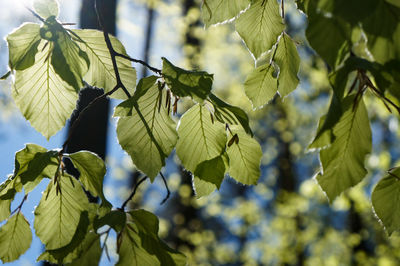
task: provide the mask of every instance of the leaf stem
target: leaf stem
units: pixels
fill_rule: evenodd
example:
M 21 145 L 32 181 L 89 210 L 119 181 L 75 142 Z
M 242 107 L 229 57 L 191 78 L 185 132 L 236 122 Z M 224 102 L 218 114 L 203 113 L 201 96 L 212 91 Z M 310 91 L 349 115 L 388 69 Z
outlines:
M 11 215 L 18 211 L 19 212 L 20 212 L 22 207 L 24 203 L 27 199 L 28 198 L 28 194 L 26 194 L 21 202 L 18 207 L 11 212 Z
M 160 175 L 164 183 L 165 187 L 167 191 L 167 195 L 166 196 L 160 204 L 161 205 L 163 205 L 169 198 L 171 193 L 170 192 L 165 176 L 161 173 L 163 172 L 160 172 Z
M 142 183 L 149 177 L 145 176 L 140 180 L 139 180 L 135 186 L 135 187 L 130 195 L 122 205 L 120 208 L 122 210 L 124 210 L 129 201 L 133 198 L 136 193 L 137 189 L 141 184 Z

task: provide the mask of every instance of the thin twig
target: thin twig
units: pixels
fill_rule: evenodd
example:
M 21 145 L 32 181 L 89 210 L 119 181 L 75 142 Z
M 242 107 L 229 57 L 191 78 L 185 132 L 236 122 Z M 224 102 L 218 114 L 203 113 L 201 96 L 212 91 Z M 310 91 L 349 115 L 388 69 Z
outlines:
M 43 18 L 30 8 L 27 6 L 24 7 L 31 12 L 33 16 L 34 16 L 44 23 L 46 23 L 46 22 Z
M 166 196 L 160 204 L 161 205 L 162 205 L 168 200 L 170 196 L 170 192 L 166 179 L 162 173 L 161 171 L 160 174 L 160 175 L 164 183 L 165 187 L 167 191 L 167 195 Z
M 284 4 L 284 0 L 281 0 L 281 4 L 282 16 L 283 20 L 285 17 Z
M 103 25 L 104 25 L 103 19 L 98 9 L 98 0 L 95 0 L 95 9 L 100 26 L 102 28 L 105 41 L 111 57 L 113 68 L 114 70 L 117 83 L 116 87 L 121 88 L 130 99 L 131 96 L 129 92 L 124 85 L 121 80 L 116 60 L 116 54 L 117 54 L 112 45 L 109 35 L 107 31 Z
M 124 210 L 129 201 L 133 198 L 136 193 L 137 190 L 141 183 L 143 183 L 147 178 L 147 176 L 144 177 L 140 180 L 136 184 L 134 189 L 130 195 L 122 205 L 119 209 Z
M 111 261 L 108 251 L 108 249 L 106 245 L 107 240 L 111 229 L 111 227 L 105 232 L 106 234 L 106 236 L 104 241 L 103 244 L 101 251 L 101 255 L 105 249 L 105 251 L 106 255 L 108 260 Z
M 118 56 L 131 61 L 135 63 L 138 63 L 143 65 L 152 71 L 156 73 L 161 75 L 162 73 L 162 71 L 161 70 L 151 66 L 149 64 L 144 61 L 137 59 L 132 58 L 126 55 L 122 54 L 119 53 L 114 51 L 115 52 L 115 56 Z
M 11 212 L 11 215 L 18 211 L 19 213 L 21 209 L 28 196 L 28 194 L 26 194 L 21 202 L 18 207 Z

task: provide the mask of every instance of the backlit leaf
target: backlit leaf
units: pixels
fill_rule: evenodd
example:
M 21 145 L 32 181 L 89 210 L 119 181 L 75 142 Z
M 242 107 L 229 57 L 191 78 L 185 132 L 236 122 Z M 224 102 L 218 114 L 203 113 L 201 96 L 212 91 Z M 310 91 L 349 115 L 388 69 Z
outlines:
M 158 237 L 158 218 L 153 214 L 143 210 L 130 211 L 132 222 L 128 222 L 122 232 L 118 236 L 117 245 L 117 251 L 119 255 L 119 260 L 117 265 L 141 266 L 174 265 L 186 265 L 186 257 L 177 251 L 170 248 Z
M 297 75 L 298 71 L 299 71 L 300 61 L 296 46 L 291 38 L 284 32 L 279 41 L 274 59 L 276 63 L 279 67 L 278 88 L 279 94 L 283 97 L 295 90 L 299 82 L 299 79 Z
M 282 18 L 279 13 L 279 6 L 276 0 L 253 0 L 249 9 L 240 16 L 236 21 L 236 29 L 239 34 L 249 49 L 256 59 L 260 57 L 262 53 L 266 52 L 271 49 L 284 29 L 285 27 L 282 21 Z
M 35 60 L 35 56 L 38 50 L 37 48 L 40 42 L 40 27 L 38 24 L 30 23 L 25 23 L 8 35 L 7 35 L 6 39 L 8 44 L 9 52 L 9 65 L 11 69 L 20 70 L 26 69 L 34 64 Z
M 165 58 L 161 58 L 163 59 L 163 68 L 162 70 L 163 76 L 169 88 L 170 88 L 174 95 L 181 97 L 191 97 L 198 102 L 201 102 L 205 100 L 209 94 L 212 88 L 213 79 L 213 75 L 203 71 L 188 71 L 181 68 L 175 66 L 169 61 Z
M 278 89 L 278 82 L 274 74 L 275 69 L 272 63 L 269 63 L 259 66 L 250 73 L 246 79 L 244 85 L 244 89 L 247 96 L 252 102 L 253 108 L 257 108 L 261 107 L 271 101 L 275 95 Z
M 230 176 L 239 182 L 243 184 L 250 185 L 256 185 L 260 175 L 260 167 L 262 152 L 260 145 L 257 141 L 248 135 L 240 128 L 234 125 L 231 129 L 232 133 L 238 135 L 238 143 L 234 142 L 231 146 L 227 147 L 227 152 L 229 159 L 229 167 L 228 171 Z
M 336 17 L 329 17 L 318 13 L 309 14 L 309 23 L 306 32 L 307 39 L 312 47 L 333 69 L 343 61 L 349 51 L 349 45 L 351 33 L 351 29 L 348 24 Z
M 208 27 L 218 23 L 222 23 L 235 18 L 238 14 L 249 6 L 250 2 L 249 0 L 204 0 L 202 6 L 202 16 L 205 26 Z
M 90 66 L 88 71 L 84 77 L 84 80 L 89 84 L 103 89 L 107 92 L 111 91 L 115 86 L 117 84 L 111 58 L 105 42 L 103 34 L 101 31 L 88 29 L 82 30 L 75 29 L 71 31 L 79 37 L 75 37 L 78 44 L 88 55 L 90 62 Z M 119 57 L 116 58 L 116 59 L 121 80 L 129 92 L 133 92 L 136 85 L 136 72 L 129 60 Z M 115 51 L 121 54 L 127 55 L 125 48 L 119 40 L 113 36 L 110 35 L 111 42 Z M 121 99 L 125 99 L 128 97 L 120 90 L 114 93 L 113 93 L 111 97 Z
M 111 205 L 106 199 L 103 192 L 103 180 L 106 173 L 106 167 L 103 160 L 98 156 L 96 154 L 89 151 L 81 151 L 68 155 L 68 156 L 77 170 L 78 170 L 80 174 L 79 179 L 83 185 L 85 189 L 91 193 L 95 197 L 99 196 L 102 200 L 102 204 Z
M 67 245 L 71 242 L 79 223 L 81 214 L 84 211 L 88 209 L 88 199 L 79 182 L 72 176 L 65 174 L 58 177 L 59 179 L 61 192 L 57 192 L 56 185 L 52 180 L 44 192 L 41 200 L 35 211 L 34 227 L 37 235 L 46 246 L 46 249 L 57 249 Z
M 35 144 L 26 144 L 25 148 L 17 152 L 15 156 L 15 165 L 14 176 L 19 178 L 24 187 L 25 193 L 28 193 L 34 189 L 40 182 L 44 178 L 53 178 L 57 170 L 58 164 L 58 151 L 50 150 L 52 151 L 47 151 L 47 149 Z
M 33 5 L 34 8 L 36 12 L 37 13 L 43 18 L 45 19 L 51 16 L 53 16 L 57 17 L 59 13 L 59 6 L 57 0 L 34 0 Z
M 253 135 L 253 134 L 249 125 L 249 119 L 245 111 L 235 106 L 230 105 L 223 101 L 213 94 L 210 94 L 210 99 L 214 107 L 214 115 L 216 119 L 222 123 L 226 123 L 230 125 L 239 125 L 239 123 L 248 134 Z
M 197 104 L 188 110 L 181 118 L 178 129 L 178 141 L 176 147 L 176 152 L 184 167 L 193 173 L 195 172 L 197 166 L 204 161 L 212 159 L 221 155 L 225 149 L 226 139 L 226 135 L 223 124 L 217 121 L 212 122 L 210 113 L 207 108 L 199 104 Z
M 3 263 L 10 262 L 18 259 L 30 246 L 32 239 L 32 233 L 28 222 L 22 214 L 21 212 L 16 212 L 0 229 L 0 258 Z
M 371 198 L 373 207 L 376 214 L 384 226 L 390 236 L 393 232 L 400 229 L 400 218 L 398 214 L 400 210 L 400 200 L 398 196 L 400 193 L 400 168 L 395 168 L 397 169 L 389 170 L 389 174 L 382 178 L 373 190 Z
M 195 192 L 197 198 L 200 198 L 204 196 L 207 196 L 213 192 L 217 189 L 217 186 L 216 185 L 212 183 L 201 179 L 195 176 L 193 176 L 193 180 L 192 180 L 194 192 Z
M 327 148 L 320 151 L 320 159 L 322 166 L 322 171 L 317 177 L 318 183 L 327 195 L 330 201 L 332 201 L 345 190 L 355 185 L 361 181 L 367 173 L 367 171 L 364 166 L 364 161 L 367 154 L 370 153 L 372 144 L 371 135 L 371 131 L 367 112 L 363 101 L 360 101 L 356 109 L 354 106 L 354 95 L 350 95 L 343 99 L 342 105 L 343 113 L 339 120 L 333 128 L 333 132 L 335 139 L 333 143 Z
M 56 73 L 66 82 L 73 87 L 78 91 L 84 87 L 83 78 L 87 72 L 90 64 L 89 59 L 87 55 L 71 38 L 70 34 L 56 21 L 51 21 L 51 26 L 49 27 L 49 31 L 52 31 L 52 34 L 56 35 L 56 40 L 53 44 L 53 49 L 51 53 L 51 63 Z
M 70 116 L 75 107 L 78 96 L 77 91 L 70 85 L 63 80 L 55 71 L 50 62 L 51 48 L 51 44 L 46 45 L 46 41 L 42 40 L 38 47 L 38 51 L 36 55 L 34 65 L 24 70 L 16 71 L 12 94 L 16 104 L 26 119 L 30 121 L 31 125 L 48 139 L 63 127 L 66 121 Z
M 161 104 L 159 111 L 159 97 L 164 100 L 165 90 L 159 91 L 157 84 L 153 84 L 144 95 L 137 100 L 136 92 L 133 97 L 122 103 L 116 107 L 114 116 L 123 116 L 118 119 L 117 134 L 119 142 L 122 147 L 131 157 L 135 165 L 153 181 L 161 169 L 165 164 L 165 160 L 172 151 L 175 146 L 177 140 L 176 125 L 169 115 L 165 104 Z M 141 93 L 141 89 L 137 89 L 138 93 Z M 131 114 L 130 117 L 125 115 Z

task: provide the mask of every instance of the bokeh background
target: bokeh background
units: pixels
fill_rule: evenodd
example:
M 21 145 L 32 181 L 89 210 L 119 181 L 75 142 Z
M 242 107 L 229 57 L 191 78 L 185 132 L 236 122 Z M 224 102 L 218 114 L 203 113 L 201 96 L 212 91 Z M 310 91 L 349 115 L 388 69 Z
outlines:
M 245 109 L 251 118 L 251 126 L 263 150 L 262 175 L 257 186 L 242 186 L 229 177 L 223 182 L 221 189 L 204 198 L 196 198 L 191 185 L 191 176 L 181 168 L 174 152 L 168 159 L 164 172 L 172 194 L 165 204 L 159 205 L 167 193 L 160 177 L 152 185 L 148 180 L 141 186 L 130 207 L 141 208 L 154 212 L 160 218 L 160 236 L 170 245 L 188 255 L 190 265 L 400 265 L 400 238 L 396 232 L 389 238 L 373 213 L 370 201 L 371 190 L 387 169 L 399 165 L 398 117 L 388 113 L 383 104 L 365 95 L 373 133 L 373 151 L 366 160 L 369 173 L 365 180 L 342 195 L 330 204 L 313 177 L 320 167 L 317 154 L 306 149 L 313 136 L 320 116 L 326 112 L 330 96 L 327 67 L 308 45 L 304 33 L 307 23 L 306 17 L 296 9 L 294 1 L 285 1 L 287 31 L 297 43 L 301 60 L 299 88 L 284 99 L 278 97 L 262 109 L 253 110 L 243 91 L 244 80 L 254 66 L 254 61 L 230 23 L 204 29 L 201 19 L 201 0 L 118 0 L 116 11 L 116 34 L 132 58 L 144 59 L 154 66 L 161 67 L 161 56 L 166 57 L 175 64 L 188 69 L 200 69 L 214 74 L 214 89 L 216 94 L 230 103 Z M 10 95 L 10 81 L 0 81 L 0 183 L 14 170 L 14 153 L 23 148 L 25 143 L 35 143 L 50 149 L 60 148 L 67 134 L 68 126 L 48 141 L 33 129 L 16 108 Z M 106 151 L 107 175 L 105 179 L 105 196 L 118 207 L 128 196 L 141 175 L 118 144 L 115 131 L 116 120 L 108 116 Z M 0 0 L 0 74 L 7 72 L 8 52 L 4 36 L 24 22 L 39 22 L 23 7 L 30 4 L 28 0 Z M 80 23 L 82 4 L 90 0 L 60 0 L 60 21 Z M 39 240 L 34 238 L 31 248 L 17 261 L 7 265 L 41 265 L 35 260 L 44 249 Z M 45 180 L 29 197 L 22 210 L 33 226 L 33 212 L 46 186 Z M 110 252 L 110 260 L 103 254 L 101 265 L 113 265 L 118 259 L 115 249 L 115 235 L 111 235 L 106 244 Z M 139 77 L 148 74 L 140 65 L 135 65 Z M 178 115 L 189 107 L 183 102 L 179 106 Z M 119 102 L 111 100 L 110 112 Z M 12 210 L 22 199 L 17 197 Z

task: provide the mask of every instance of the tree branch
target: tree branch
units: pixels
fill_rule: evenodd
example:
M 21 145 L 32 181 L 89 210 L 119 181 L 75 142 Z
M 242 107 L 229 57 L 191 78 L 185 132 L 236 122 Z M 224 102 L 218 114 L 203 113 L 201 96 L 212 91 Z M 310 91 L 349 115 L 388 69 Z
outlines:
M 165 203 L 169 198 L 170 196 L 170 192 L 166 179 L 162 173 L 163 172 L 160 172 L 160 176 L 161 176 L 167 191 L 167 195 L 166 196 L 160 204 L 161 205 Z
M 140 180 L 139 180 L 137 184 L 136 184 L 134 189 L 130 195 L 126 200 L 121 206 L 119 209 L 124 210 L 129 201 L 133 198 L 136 193 L 136 192 L 138 188 L 141 184 L 142 183 L 149 177 L 146 176 L 144 177 Z

